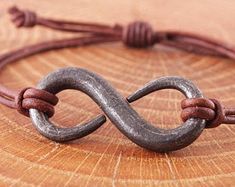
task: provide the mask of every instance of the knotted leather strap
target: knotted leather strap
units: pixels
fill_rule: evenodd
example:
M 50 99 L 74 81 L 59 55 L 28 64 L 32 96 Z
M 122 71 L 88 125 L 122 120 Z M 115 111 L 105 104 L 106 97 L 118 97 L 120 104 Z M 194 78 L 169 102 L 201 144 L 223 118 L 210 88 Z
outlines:
M 191 52 L 209 55 L 215 55 L 235 59 L 235 49 L 228 45 L 221 42 L 216 41 L 212 39 L 194 34 L 187 33 L 175 31 L 154 31 L 151 26 L 147 23 L 138 21 L 130 23 L 126 26 L 116 24 L 112 26 L 102 24 L 92 23 L 86 23 L 69 21 L 48 19 L 37 16 L 34 12 L 26 10 L 21 10 L 16 7 L 9 8 L 9 12 L 12 16 L 12 20 L 14 24 L 18 27 L 32 27 L 38 25 L 46 27 L 57 30 L 78 33 L 85 33 L 91 35 L 84 44 L 77 40 L 77 37 L 63 40 L 65 42 L 70 46 L 76 46 L 101 42 L 108 42 L 121 41 L 125 44 L 130 47 L 136 47 L 140 48 L 153 46 L 155 44 L 159 44 L 176 48 Z M 68 47 L 62 44 L 52 41 L 50 44 L 54 43 L 54 46 L 47 50 L 58 48 Z

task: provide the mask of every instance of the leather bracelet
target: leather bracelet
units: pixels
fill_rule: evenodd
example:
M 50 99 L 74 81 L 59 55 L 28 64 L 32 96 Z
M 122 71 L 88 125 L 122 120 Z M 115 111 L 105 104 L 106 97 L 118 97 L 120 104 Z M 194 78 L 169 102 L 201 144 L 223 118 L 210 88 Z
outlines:
M 44 136 L 54 141 L 63 142 L 83 137 L 91 133 L 102 125 L 108 117 L 119 130 L 132 141 L 142 147 L 159 152 L 166 152 L 180 149 L 189 145 L 200 135 L 204 128 L 213 128 L 223 124 L 235 124 L 235 108 L 225 108 L 218 100 L 204 98 L 200 90 L 190 81 L 180 77 L 164 77 L 151 81 L 126 99 L 123 98 L 108 82 L 98 75 L 87 70 L 75 68 L 64 68 L 50 74 L 40 81 L 37 88 L 26 88 L 19 90 L 12 90 L 0 84 L 0 103 L 9 107 L 17 109 L 20 113 L 31 118 L 36 129 Z M 12 22 L 18 27 L 33 27 L 37 25 L 63 31 L 83 34 L 84 35 L 68 39 L 55 40 L 24 47 L 20 49 L 0 55 L 0 68 L 9 63 L 41 52 L 68 47 L 82 46 L 97 43 L 122 41 L 127 47 L 146 48 L 158 44 L 168 46 L 187 51 L 208 55 L 214 55 L 228 58 L 235 59 L 235 50 L 225 44 L 204 37 L 186 33 L 178 32 L 154 32 L 150 25 L 144 22 L 134 22 L 125 27 L 120 25 L 110 26 L 98 24 L 63 21 L 42 18 L 38 16 L 33 12 L 27 10 L 23 11 L 15 7 L 11 7 L 8 12 L 12 15 Z M 129 103 L 133 102 L 150 93 L 162 89 L 176 89 L 182 92 L 187 98 L 181 102 L 182 110 L 181 118 L 184 122 L 182 126 L 170 130 L 166 130 L 154 127 L 148 123 L 135 112 Z M 106 115 L 100 115 L 89 122 L 82 125 L 71 128 L 60 128 L 55 126 L 47 119 L 53 116 L 54 112 L 54 107 L 59 101 L 56 94 L 65 89 L 74 89 L 82 91 L 93 99 L 101 108 Z

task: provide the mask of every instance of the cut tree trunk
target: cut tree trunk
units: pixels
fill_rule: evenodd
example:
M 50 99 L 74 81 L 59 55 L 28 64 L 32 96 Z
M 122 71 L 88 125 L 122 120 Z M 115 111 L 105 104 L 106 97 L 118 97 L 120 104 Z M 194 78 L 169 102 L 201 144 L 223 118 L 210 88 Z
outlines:
M 201 136 L 191 145 L 181 150 L 166 154 L 161 154 L 149 151 L 137 146 L 120 133 L 109 120 L 99 129 L 85 138 L 63 144 L 53 142 L 40 135 L 32 125 L 31 120 L 4 106 L 0 106 L 0 186 L 28 186 L 32 185 L 51 186 L 153 186 L 226 186 L 235 186 L 235 126 L 223 125 L 214 129 L 204 130 Z M 235 106 L 235 62 L 227 59 L 196 55 L 180 51 L 164 49 L 159 46 L 149 49 L 140 50 L 127 48 L 120 43 L 110 43 L 55 51 L 33 56 L 6 66 L 1 72 L 0 81 L 7 86 L 14 88 L 19 88 L 36 85 L 38 81 L 50 72 L 62 67 L 73 66 L 88 69 L 101 75 L 108 80 L 125 98 L 149 81 L 161 76 L 176 75 L 191 79 L 202 91 L 205 96 L 219 99 L 227 106 Z M 146 1 L 132 0 L 109 1 L 105 0 L 92 1 L 80 0 L 54 0 L 46 1 L 24 0 L 12 1 L 0 0 L 0 49 L 1 53 L 30 44 L 51 39 L 66 37 L 71 35 L 38 27 L 27 29 L 16 29 L 11 22 L 6 10 L 14 3 L 21 8 L 26 8 L 34 10 L 41 16 L 79 21 L 87 21 L 111 24 L 118 23 L 125 24 L 134 20 L 142 20 L 147 21 L 157 30 L 177 30 L 197 33 L 224 41 L 235 45 L 235 1 L 203 0 L 194 1 L 180 0 L 171 1 L 153 0 Z M 163 128 L 173 128 L 180 125 L 180 102 L 183 97 L 178 91 L 166 90 L 151 94 L 131 105 L 144 118 L 156 126 Z M 88 97 L 75 91 L 66 91 L 59 94 L 60 101 L 56 109 L 56 113 L 52 120 L 64 127 L 87 121 L 103 111 Z

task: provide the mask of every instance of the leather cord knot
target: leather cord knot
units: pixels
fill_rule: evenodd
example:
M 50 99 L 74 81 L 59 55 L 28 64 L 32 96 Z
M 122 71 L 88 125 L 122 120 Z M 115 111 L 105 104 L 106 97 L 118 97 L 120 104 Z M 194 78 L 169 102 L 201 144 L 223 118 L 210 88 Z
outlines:
M 215 99 L 198 98 L 195 98 L 191 99 L 185 99 L 181 102 L 181 106 L 182 110 L 181 117 L 184 122 L 189 119 L 192 118 L 197 118 L 204 119 L 207 121 L 206 126 L 206 128 L 213 128 L 218 126 L 224 123 L 229 124 L 231 124 L 235 122 L 235 108 L 231 109 L 225 108 L 219 101 Z
M 18 94 L 15 101 L 16 103 L 16 107 L 19 113 L 20 113 L 28 117 L 29 117 L 29 109 L 36 109 L 46 114 L 49 118 L 53 116 L 55 111 L 54 108 L 54 107 L 58 102 L 58 97 L 44 90 L 41 90 L 33 88 L 23 88 Z
M 131 23 L 125 28 L 123 30 L 122 41 L 123 39 L 124 44 L 128 45 L 127 46 L 139 48 L 149 47 L 153 45 L 155 41 L 154 40 L 154 33 L 152 28 L 149 24 L 144 22 L 137 21 Z
M 36 25 L 37 23 L 37 16 L 34 12 L 26 10 L 21 10 L 16 7 L 11 7 L 9 10 L 9 12 L 12 16 L 12 20 L 14 24 L 18 27 L 32 27 Z

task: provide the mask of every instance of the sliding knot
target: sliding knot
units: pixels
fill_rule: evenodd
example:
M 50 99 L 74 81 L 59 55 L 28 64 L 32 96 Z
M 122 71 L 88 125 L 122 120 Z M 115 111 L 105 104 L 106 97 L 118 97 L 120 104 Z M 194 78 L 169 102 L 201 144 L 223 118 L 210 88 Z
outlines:
M 195 98 L 191 99 L 186 99 L 182 101 L 181 106 L 183 110 L 181 114 L 181 117 L 183 121 L 185 121 L 191 118 L 198 118 L 206 120 L 206 128 L 213 128 L 218 126 L 221 124 L 227 122 L 225 121 L 226 117 L 225 110 L 221 103 L 218 100 L 214 99 L 198 98 Z
M 122 36 L 123 41 L 127 46 L 134 47 L 138 48 L 149 47 L 153 45 L 155 41 L 154 40 L 154 33 L 151 26 L 148 23 L 142 22 L 137 21 L 137 22 L 130 23 L 123 31 L 123 38 Z
M 54 95 L 44 90 L 41 90 L 33 88 L 25 88 L 21 90 L 16 98 L 16 104 L 18 112 L 28 117 L 29 117 L 29 109 L 36 109 L 41 112 L 45 113 L 48 117 L 52 117 L 54 114 L 54 107 L 58 102 L 58 98 Z
M 16 7 L 12 7 L 9 9 L 9 13 L 12 15 L 12 19 L 13 23 L 17 26 L 15 27 L 32 27 L 36 25 L 37 23 L 37 16 L 34 12 L 26 10 L 21 10 Z

